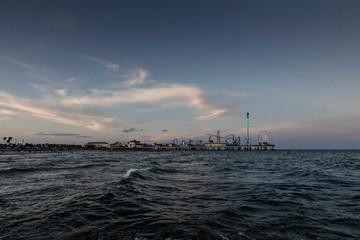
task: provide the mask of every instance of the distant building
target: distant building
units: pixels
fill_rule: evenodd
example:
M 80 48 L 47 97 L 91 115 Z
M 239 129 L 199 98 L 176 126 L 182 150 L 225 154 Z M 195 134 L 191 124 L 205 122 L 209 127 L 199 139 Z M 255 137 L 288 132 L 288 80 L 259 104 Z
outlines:
M 111 144 L 111 148 L 114 149 L 120 149 L 125 147 L 125 145 L 119 142 L 118 142 Z
M 128 143 L 128 147 L 132 148 L 137 147 L 143 147 L 143 144 L 140 143 L 140 141 L 137 141 L 134 139 L 129 142 Z

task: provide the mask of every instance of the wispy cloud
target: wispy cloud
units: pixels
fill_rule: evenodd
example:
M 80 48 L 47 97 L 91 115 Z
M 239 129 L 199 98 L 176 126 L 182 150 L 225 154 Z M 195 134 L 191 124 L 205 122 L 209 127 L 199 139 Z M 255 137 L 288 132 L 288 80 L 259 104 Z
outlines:
M 14 96 L 3 91 L 0 91 L 0 106 L 10 109 L 12 113 L 28 115 L 39 118 L 55 122 L 72 125 L 83 126 L 93 130 L 100 130 L 105 128 L 108 124 L 114 120 L 113 118 L 100 116 L 96 116 L 87 114 L 83 114 L 83 112 L 74 110 L 73 108 L 65 108 L 58 105 L 58 101 L 55 97 L 46 99 L 38 100 L 37 101 Z
M 79 135 L 81 134 L 71 133 L 51 133 L 41 132 L 37 132 L 32 134 L 35 134 L 33 135 L 42 136 L 48 136 L 63 137 L 67 137 L 84 138 L 90 138 L 93 136 Z
M 48 71 L 46 69 L 42 69 L 35 66 L 32 66 L 30 65 L 8 57 L 5 57 L 6 60 L 12 63 L 22 67 L 26 69 L 26 75 L 34 79 L 40 80 L 44 82 L 48 83 L 52 82 L 48 79 L 48 77 L 43 73 Z
M 55 92 L 60 96 L 66 96 L 67 89 L 56 89 Z
M 207 100 L 202 90 L 197 87 L 178 84 L 162 84 L 149 88 L 135 88 L 124 90 L 107 90 L 91 89 L 90 93 L 81 97 L 73 96 L 68 96 L 63 99 L 63 104 L 68 106 L 75 105 L 87 105 L 107 107 L 135 103 L 140 103 L 153 104 L 158 106 L 177 107 L 186 106 L 200 110 L 206 113 L 204 116 L 199 116 L 195 119 L 202 120 L 209 119 L 218 117 L 224 114 L 228 110 L 225 108 L 219 108 L 214 104 Z
M 154 110 L 174 108 L 188 109 L 195 114 L 194 120 L 206 120 L 219 117 L 227 113 L 232 106 L 228 104 L 220 104 L 209 100 L 205 95 L 202 89 L 194 85 L 174 84 L 163 84 L 152 81 L 146 81 L 149 76 L 148 71 L 138 68 L 123 76 L 127 78 L 122 85 L 122 89 L 115 88 L 89 89 L 84 89 L 80 90 L 69 88 L 64 88 L 65 84 L 52 83 L 40 84 L 29 84 L 35 89 L 41 92 L 38 99 L 23 98 L 0 90 L 0 106 L 8 111 L 2 111 L 3 115 L 19 114 L 28 115 L 46 120 L 69 125 L 82 126 L 97 131 L 115 125 L 120 122 L 124 123 L 129 120 L 119 118 L 119 116 L 115 119 L 110 112 L 106 112 L 109 108 L 127 109 L 135 107 L 131 110 L 138 111 L 137 105 L 141 104 L 147 107 L 151 105 Z M 120 66 L 91 56 L 83 55 L 85 57 L 101 64 L 110 69 L 118 71 Z M 36 69 L 23 63 L 10 59 L 14 63 L 36 73 Z M 123 130 L 124 132 L 141 131 L 133 128 Z M 71 82 L 77 80 L 73 77 L 65 80 L 65 82 Z M 152 84 L 140 87 L 138 85 L 146 82 Z M 97 111 L 101 109 L 101 114 Z M 60 82 L 64 83 L 64 79 Z
M 11 116 L 17 115 L 17 113 L 13 111 L 6 109 L 0 109 L 0 121 L 8 120 Z
M 140 130 L 140 132 L 144 130 L 142 129 L 138 130 L 135 128 L 128 128 L 130 129 L 125 129 L 121 132 L 127 133 L 134 132 L 139 132 Z
M 66 79 L 65 82 L 72 82 L 76 80 L 76 78 L 74 77 L 72 78 Z
M 111 62 L 107 61 L 97 58 L 86 55 L 82 55 L 85 57 L 97 63 L 98 63 L 107 68 L 114 71 L 119 71 L 120 67 L 119 65 Z
M 36 70 L 32 67 L 29 65 L 13 59 L 8 57 L 5 58 L 10 62 L 22 67 L 26 68 L 27 69 L 35 72 Z
M 17 113 L 13 111 L 5 109 L 0 109 L 0 114 L 3 115 L 16 115 Z
M 138 67 L 134 69 L 126 70 L 126 69 L 122 71 L 121 75 L 119 75 L 116 77 L 127 79 L 123 81 L 123 84 L 128 87 L 139 85 L 145 83 L 145 82 L 149 75 L 149 72 L 139 67 Z M 83 55 L 84 57 L 93 61 L 105 67 L 106 68 L 111 70 L 115 72 L 119 72 L 120 70 L 120 65 L 111 62 L 98 58 L 86 55 Z M 69 81 L 73 79 L 75 80 L 75 78 L 72 78 L 65 81 Z
M 41 85 L 30 83 L 29 85 L 34 88 L 40 91 L 41 92 L 45 92 L 48 90 L 46 89 L 47 87 Z
M 129 80 L 125 81 L 125 85 L 128 86 L 139 85 L 144 83 L 146 79 L 149 75 L 149 73 L 145 70 L 139 68 L 132 72 L 128 75 L 127 76 Z
M 220 110 L 215 110 L 210 114 L 196 117 L 197 120 L 206 120 L 219 117 L 224 114 L 227 110 L 228 109 L 218 109 Z

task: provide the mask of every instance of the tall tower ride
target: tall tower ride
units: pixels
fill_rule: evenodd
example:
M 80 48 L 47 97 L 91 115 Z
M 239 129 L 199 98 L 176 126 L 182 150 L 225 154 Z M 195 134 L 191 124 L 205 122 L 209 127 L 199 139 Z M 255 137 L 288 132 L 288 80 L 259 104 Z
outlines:
M 248 146 L 249 144 L 249 112 L 247 112 L 247 135 L 246 139 L 247 141 L 246 140 Z

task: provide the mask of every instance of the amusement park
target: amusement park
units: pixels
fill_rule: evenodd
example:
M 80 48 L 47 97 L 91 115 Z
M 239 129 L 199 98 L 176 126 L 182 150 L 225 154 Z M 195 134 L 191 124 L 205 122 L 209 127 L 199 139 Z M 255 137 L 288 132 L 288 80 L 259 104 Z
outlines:
M 200 140 L 182 140 L 180 141 L 176 138 L 173 139 L 172 143 L 154 143 L 154 145 L 144 144 L 140 143 L 140 141 L 133 140 L 129 142 L 125 145 L 112 146 L 112 149 L 133 150 L 137 149 L 138 150 L 228 150 L 249 151 L 253 150 L 258 151 L 275 150 L 275 146 L 272 142 L 272 136 L 271 132 L 267 130 L 263 130 L 258 134 L 257 141 L 255 144 L 252 143 L 249 132 L 250 132 L 249 125 L 249 114 L 247 111 L 246 118 L 246 137 L 242 140 L 240 136 L 236 136 L 235 134 L 229 134 L 225 136 L 221 136 L 220 131 L 217 131 L 216 135 L 209 135 L 207 142 Z

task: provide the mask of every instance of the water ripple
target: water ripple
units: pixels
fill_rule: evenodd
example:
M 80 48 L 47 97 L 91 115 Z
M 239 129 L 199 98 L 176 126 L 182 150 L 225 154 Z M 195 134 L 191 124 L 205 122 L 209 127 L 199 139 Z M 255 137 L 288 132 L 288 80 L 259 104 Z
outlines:
M 359 239 L 360 233 L 360 171 L 360 151 L 301 151 L 249 152 L 220 152 L 139 152 L 95 153 L 24 155 L 5 157 L 0 157 L 0 217 L 0 239 L 92 239 L 96 240 L 117 239 L 142 240 L 159 239 L 232 239 L 236 240 L 271 239 Z

